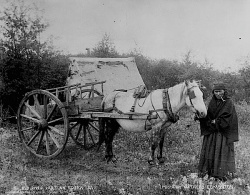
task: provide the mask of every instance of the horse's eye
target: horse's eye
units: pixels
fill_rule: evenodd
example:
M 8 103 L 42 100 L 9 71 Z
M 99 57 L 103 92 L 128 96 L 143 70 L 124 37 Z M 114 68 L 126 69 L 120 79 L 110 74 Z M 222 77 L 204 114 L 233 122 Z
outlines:
M 190 99 L 194 99 L 196 96 L 194 92 L 195 91 L 190 91 L 189 94 Z

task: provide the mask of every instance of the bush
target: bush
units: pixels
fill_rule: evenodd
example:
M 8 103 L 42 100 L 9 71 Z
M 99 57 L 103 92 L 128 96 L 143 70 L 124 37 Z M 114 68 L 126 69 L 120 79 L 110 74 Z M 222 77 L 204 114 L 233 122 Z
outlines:
M 235 106 L 236 106 L 236 111 L 238 115 L 239 124 L 244 125 L 249 125 L 250 123 L 249 118 L 250 120 L 250 106 L 245 100 L 241 100 L 243 101 L 239 101 Z

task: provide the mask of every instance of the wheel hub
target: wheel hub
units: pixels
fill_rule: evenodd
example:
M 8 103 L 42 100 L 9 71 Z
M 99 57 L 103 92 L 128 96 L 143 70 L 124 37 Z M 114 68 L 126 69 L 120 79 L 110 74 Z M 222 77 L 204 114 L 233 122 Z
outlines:
M 44 130 L 47 129 L 48 125 L 48 123 L 46 119 L 41 119 L 39 124 L 38 125 L 38 129 Z

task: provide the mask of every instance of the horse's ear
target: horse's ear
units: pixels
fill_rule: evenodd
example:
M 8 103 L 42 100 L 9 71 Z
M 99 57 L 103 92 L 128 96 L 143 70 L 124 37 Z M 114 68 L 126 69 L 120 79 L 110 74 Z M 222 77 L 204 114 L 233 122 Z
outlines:
M 205 90 L 207 88 L 202 84 L 202 80 L 197 80 L 196 82 L 201 90 Z
M 196 80 L 196 82 L 200 88 L 202 85 L 201 80 Z
M 208 89 L 203 85 L 201 83 L 200 89 L 204 91 L 204 90 Z
M 188 88 L 190 81 L 190 80 L 185 80 L 185 84 Z

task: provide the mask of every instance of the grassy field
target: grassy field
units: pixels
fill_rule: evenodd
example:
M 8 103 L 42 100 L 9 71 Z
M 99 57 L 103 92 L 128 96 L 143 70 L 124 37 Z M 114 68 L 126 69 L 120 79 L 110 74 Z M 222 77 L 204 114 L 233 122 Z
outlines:
M 107 164 L 104 159 L 104 146 L 98 153 L 94 150 L 86 151 L 78 147 L 70 140 L 63 153 L 53 160 L 46 160 L 37 158 L 26 151 L 19 141 L 16 128 L 10 125 L 0 129 L 0 194 L 63 194 L 67 195 L 86 194 L 92 194 L 113 195 L 111 194 L 130 195 L 143 194 L 147 195 L 154 194 L 164 195 L 175 194 L 191 194 L 196 195 L 211 194 L 250 194 L 250 164 L 249 166 L 250 158 L 250 133 L 248 129 L 250 122 L 250 106 L 243 102 L 236 105 L 239 118 L 240 136 L 240 141 L 235 144 L 237 169 L 238 178 L 223 183 L 206 178 L 202 180 L 197 177 L 197 167 L 202 139 L 200 136 L 199 123 L 192 120 L 193 115 L 184 109 L 180 114 L 180 120 L 169 128 L 166 138 L 164 150 L 165 160 L 164 165 L 148 166 L 147 159 L 149 152 L 149 147 L 147 134 L 142 134 L 130 133 L 120 130 L 114 141 L 114 151 L 119 161 L 115 164 L 111 163 Z

